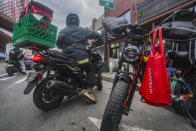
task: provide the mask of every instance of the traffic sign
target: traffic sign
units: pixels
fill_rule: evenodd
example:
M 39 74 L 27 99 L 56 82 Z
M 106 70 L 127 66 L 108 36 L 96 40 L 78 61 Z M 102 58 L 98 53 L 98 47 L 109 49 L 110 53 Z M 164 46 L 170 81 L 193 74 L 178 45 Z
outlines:
M 109 8 L 114 8 L 114 0 L 99 0 L 99 4 L 102 6 Z

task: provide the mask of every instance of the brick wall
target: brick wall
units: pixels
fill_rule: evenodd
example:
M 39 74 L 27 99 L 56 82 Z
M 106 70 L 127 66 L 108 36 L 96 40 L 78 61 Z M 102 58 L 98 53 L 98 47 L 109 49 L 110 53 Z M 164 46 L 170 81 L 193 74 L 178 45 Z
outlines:
M 136 20 L 136 8 L 137 10 L 136 4 L 139 3 L 143 2 L 145 0 L 115 0 L 115 9 L 108 9 L 108 16 L 118 17 L 122 15 L 129 10 L 131 10 L 131 16 L 130 14 L 131 23 L 134 24 L 135 24 Z

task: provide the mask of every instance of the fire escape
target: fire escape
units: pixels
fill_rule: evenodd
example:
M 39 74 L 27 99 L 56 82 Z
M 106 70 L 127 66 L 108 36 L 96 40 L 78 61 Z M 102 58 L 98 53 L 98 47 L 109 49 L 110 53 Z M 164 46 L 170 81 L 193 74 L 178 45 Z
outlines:
M 6 44 L 11 42 L 11 37 L 9 32 L 12 32 L 14 23 L 19 21 L 20 14 L 23 8 L 27 5 L 30 0 L 0 0 L 0 40 L 1 38 L 0 45 L 0 54 L 4 53 L 5 51 Z M 1 56 L 0 59 L 2 58 Z

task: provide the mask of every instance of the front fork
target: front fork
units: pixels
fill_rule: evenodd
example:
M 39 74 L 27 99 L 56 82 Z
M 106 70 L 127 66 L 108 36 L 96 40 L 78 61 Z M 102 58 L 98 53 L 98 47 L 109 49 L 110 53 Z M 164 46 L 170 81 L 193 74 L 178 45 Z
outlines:
M 114 88 L 116 83 L 117 83 L 117 81 L 121 79 L 125 80 L 128 84 L 128 86 L 130 86 L 133 81 L 132 79 L 133 73 L 120 70 L 116 75 L 113 83 L 112 92 Z M 128 98 L 126 103 L 123 107 L 123 113 L 124 115 L 128 115 L 128 113 L 129 113 L 133 98 L 136 88 L 137 84 L 137 80 L 136 80 L 133 86 L 129 96 L 128 95 L 127 93 L 127 98 Z M 129 88 L 130 88 L 130 87 L 126 87 Z
M 133 98 L 137 85 L 137 81 L 136 81 L 133 86 L 129 96 L 128 95 L 128 100 L 127 101 L 123 108 L 123 114 L 128 116 L 129 111 L 131 111 L 131 108 L 130 110 Z M 131 81 L 128 86 L 130 86 L 132 81 L 131 79 Z

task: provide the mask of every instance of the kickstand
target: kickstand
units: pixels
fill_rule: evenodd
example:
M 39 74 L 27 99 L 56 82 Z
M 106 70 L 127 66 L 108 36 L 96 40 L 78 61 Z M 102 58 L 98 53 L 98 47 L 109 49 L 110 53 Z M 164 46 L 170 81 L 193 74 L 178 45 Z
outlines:
M 182 100 L 180 102 L 182 103 L 185 111 L 185 113 L 190 120 L 193 127 L 196 129 L 196 122 L 188 110 L 186 103 Z

